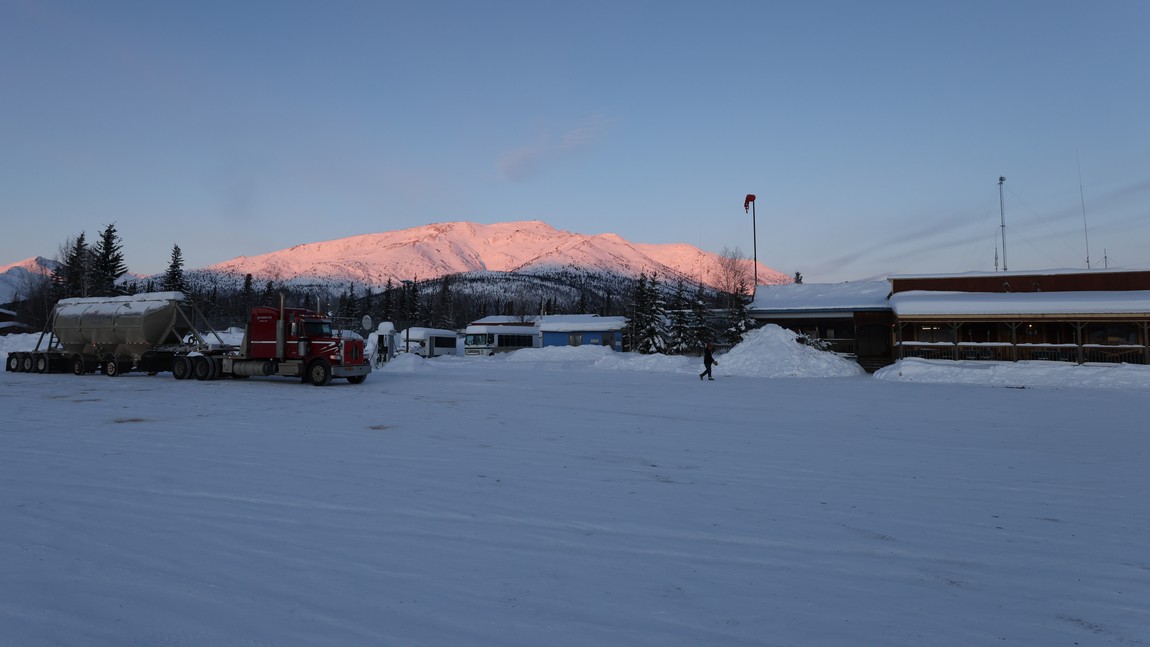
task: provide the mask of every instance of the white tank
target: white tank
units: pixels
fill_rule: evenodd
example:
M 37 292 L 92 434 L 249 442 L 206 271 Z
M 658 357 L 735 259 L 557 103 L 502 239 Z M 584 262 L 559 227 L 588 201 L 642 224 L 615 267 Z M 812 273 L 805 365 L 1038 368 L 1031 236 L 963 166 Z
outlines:
M 109 354 L 138 356 L 158 345 L 178 343 L 191 329 L 180 313 L 180 308 L 186 297 L 180 292 L 161 292 L 118 297 L 74 298 L 61 300 L 54 311 L 53 331 L 66 353 Z

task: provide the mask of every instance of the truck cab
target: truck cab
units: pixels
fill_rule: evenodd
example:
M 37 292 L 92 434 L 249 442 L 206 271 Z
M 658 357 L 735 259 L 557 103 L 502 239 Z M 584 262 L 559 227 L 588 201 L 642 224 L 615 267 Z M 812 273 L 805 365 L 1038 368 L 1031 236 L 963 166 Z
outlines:
M 359 335 L 335 330 L 329 317 L 322 314 L 299 308 L 279 308 L 264 306 L 253 308 L 243 351 L 246 360 L 271 360 L 275 365 L 274 374 L 285 376 L 295 376 L 316 385 L 326 385 L 334 378 L 345 378 L 353 384 L 362 383 L 371 370 L 370 362 L 364 351 L 364 341 Z

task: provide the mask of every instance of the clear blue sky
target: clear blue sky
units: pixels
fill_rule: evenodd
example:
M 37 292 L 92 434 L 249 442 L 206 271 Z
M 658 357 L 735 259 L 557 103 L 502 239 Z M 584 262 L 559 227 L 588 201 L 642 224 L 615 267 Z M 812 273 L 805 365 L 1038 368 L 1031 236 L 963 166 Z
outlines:
M 191 268 L 311 242 L 456 220 L 486 223 L 534 218 L 580 234 L 615 233 L 639 243 L 688 243 L 716 253 L 727 246 L 752 255 L 751 216 L 742 211 L 745 193 L 757 194 L 758 260 L 811 282 L 857 280 L 888 274 L 993 270 L 999 219 L 997 178 L 1005 174 L 1008 269 L 1085 267 L 1087 231 L 1092 266 L 1150 267 L 1150 1 L 780 2 L 220 2 L 0 0 L 0 264 L 55 253 L 66 238 L 117 223 L 132 272 L 162 272 L 175 242 Z

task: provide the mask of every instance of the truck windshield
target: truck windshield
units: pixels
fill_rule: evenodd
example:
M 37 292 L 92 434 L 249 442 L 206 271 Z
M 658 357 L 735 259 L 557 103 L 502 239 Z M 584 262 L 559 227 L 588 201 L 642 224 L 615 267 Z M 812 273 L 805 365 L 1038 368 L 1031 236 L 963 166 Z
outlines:
M 304 330 L 305 336 L 310 337 L 327 338 L 332 336 L 332 332 L 331 323 L 326 321 L 308 321 L 304 323 Z

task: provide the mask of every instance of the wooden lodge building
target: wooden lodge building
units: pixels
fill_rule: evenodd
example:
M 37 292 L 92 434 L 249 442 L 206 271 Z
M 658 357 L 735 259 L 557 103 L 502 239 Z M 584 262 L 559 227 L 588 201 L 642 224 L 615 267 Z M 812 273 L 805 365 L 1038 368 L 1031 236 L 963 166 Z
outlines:
M 822 285 L 760 286 L 750 309 L 751 316 L 764 323 L 773 323 L 828 340 L 836 351 L 855 356 L 868 371 L 906 357 L 955 360 L 1039 360 L 1150 364 L 1150 270 L 1050 270 L 1034 272 L 971 273 L 951 275 L 895 275 L 884 281 Z M 886 294 L 878 300 L 879 285 L 886 286 Z M 880 326 L 885 326 L 884 340 L 877 339 Z

